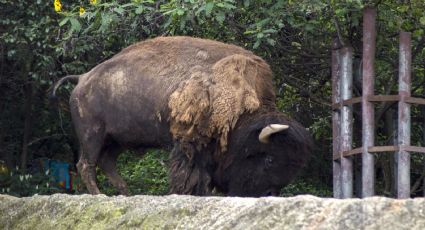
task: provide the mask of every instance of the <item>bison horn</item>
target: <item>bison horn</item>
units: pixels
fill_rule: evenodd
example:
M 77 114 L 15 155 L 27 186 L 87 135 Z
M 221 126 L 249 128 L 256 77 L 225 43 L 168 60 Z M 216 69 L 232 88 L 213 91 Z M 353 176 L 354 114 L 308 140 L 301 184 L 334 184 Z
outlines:
M 266 144 L 269 143 L 269 138 L 272 134 L 280 132 L 289 128 L 289 126 L 288 125 L 276 124 L 271 124 L 262 129 L 262 130 L 259 135 L 259 141 Z

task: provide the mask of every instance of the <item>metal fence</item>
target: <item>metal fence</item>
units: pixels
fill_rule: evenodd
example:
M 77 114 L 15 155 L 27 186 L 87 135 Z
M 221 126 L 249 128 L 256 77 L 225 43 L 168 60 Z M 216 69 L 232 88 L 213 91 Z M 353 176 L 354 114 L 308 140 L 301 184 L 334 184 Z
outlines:
M 333 125 L 333 192 L 335 198 L 349 198 L 353 196 L 353 157 L 360 154 L 362 158 L 361 197 L 367 197 L 375 195 L 375 182 L 374 153 L 395 152 L 396 160 L 396 176 L 395 180 L 398 198 L 410 198 L 410 152 L 416 152 L 425 153 L 425 147 L 411 146 L 410 141 L 411 120 L 410 111 L 410 104 L 417 104 L 425 105 L 425 99 L 411 97 L 411 33 L 401 31 L 399 35 L 400 42 L 399 47 L 399 88 L 398 95 L 374 95 L 374 67 L 376 43 L 376 9 L 367 7 L 363 11 L 363 39 L 362 62 L 362 97 L 352 98 L 353 78 L 353 49 L 349 46 L 339 47 L 338 41 L 334 40 L 332 55 L 332 93 L 333 115 L 332 119 Z M 375 146 L 374 139 L 375 122 L 374 117 L 374 103 L 379 102 L 390 102 L 388 101 L 398 102 L 398 141 L 392 146 Z M 362 147 L 353 149 L 353 107 L 355 103 L 360 103 L 362 107 Z

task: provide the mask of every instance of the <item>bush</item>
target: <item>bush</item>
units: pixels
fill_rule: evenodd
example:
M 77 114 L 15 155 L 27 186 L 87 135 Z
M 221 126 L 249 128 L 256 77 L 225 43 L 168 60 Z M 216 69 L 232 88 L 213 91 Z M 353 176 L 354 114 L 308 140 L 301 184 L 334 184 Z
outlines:
M 51 176 L 49 171 L 43 172 L 28 173 L 24 173 L 17 168 L 11 171 L 6 174 L 4 173 L 0 174 L 0 193 L 7 194 L 18 197 L 31 196 L 35 194 L 45 195 L 57 193 L 66 192 L 66 190 L 62 189 L 54 183 L 54 178 Z
M 145 156 L 141 157 L 134 153 L 130 152 L 126 152 L 120 155 L 117 162 L 118 171 L 123 178 L 127 183 L 131 195 L 143 194 L 148 195 L 165 195 L 168 191 L 168 180 L 166 162 L 168 155 L 165 151 L 159 150 L 149 150 Z M 101 192 L 110 195 L 117 195 L 118 191 L 110 184 L 106 177 L 100 169 L 97 169 L 98 174 L 97 179 L 99 188 Z
M 280 196 L 285 197 L 306 194 L 312 195 L 320 197 L 332 197 L 332 191 L 327 186 L 323 185 L 319 185 L 314 183 L 310 181 L 305 181 L 301 179 L 298 179 L 293 182 L 281 190 Z

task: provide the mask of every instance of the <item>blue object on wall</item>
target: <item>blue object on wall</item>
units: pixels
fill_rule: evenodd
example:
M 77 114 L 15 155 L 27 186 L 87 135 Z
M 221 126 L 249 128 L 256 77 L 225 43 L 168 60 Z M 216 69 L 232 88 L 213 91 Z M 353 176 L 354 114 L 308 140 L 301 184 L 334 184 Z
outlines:
M 62 187 L 68 190 L 72 189 L 71 188 L 71 183 L 70 168 L 70 164 L 64 162 L 56 161 L 57 160 L 44 159 L 43 162 L 44 168 L 49 170 L 55 182 L 56 182 Z

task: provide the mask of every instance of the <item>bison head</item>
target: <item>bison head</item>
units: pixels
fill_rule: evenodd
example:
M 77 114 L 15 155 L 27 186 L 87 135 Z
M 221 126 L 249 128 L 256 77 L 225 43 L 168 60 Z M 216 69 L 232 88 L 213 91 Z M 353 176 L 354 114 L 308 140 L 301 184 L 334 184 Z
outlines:
M 307 161 L 312 149 L 312 139 L 306 129 L 296 122 L 285 118 L 282 114 L 276 113 L 275 114 L 253 115 L 248 115 L 240 120 L 230 135 L 228 152 L 223 155 L 220 161 L 213 179 L 216 187 L 221 191 L 231 196 L 251 196 L 255 197 L 279 194 L 280 189 L 289 183 L 297 174 Z

